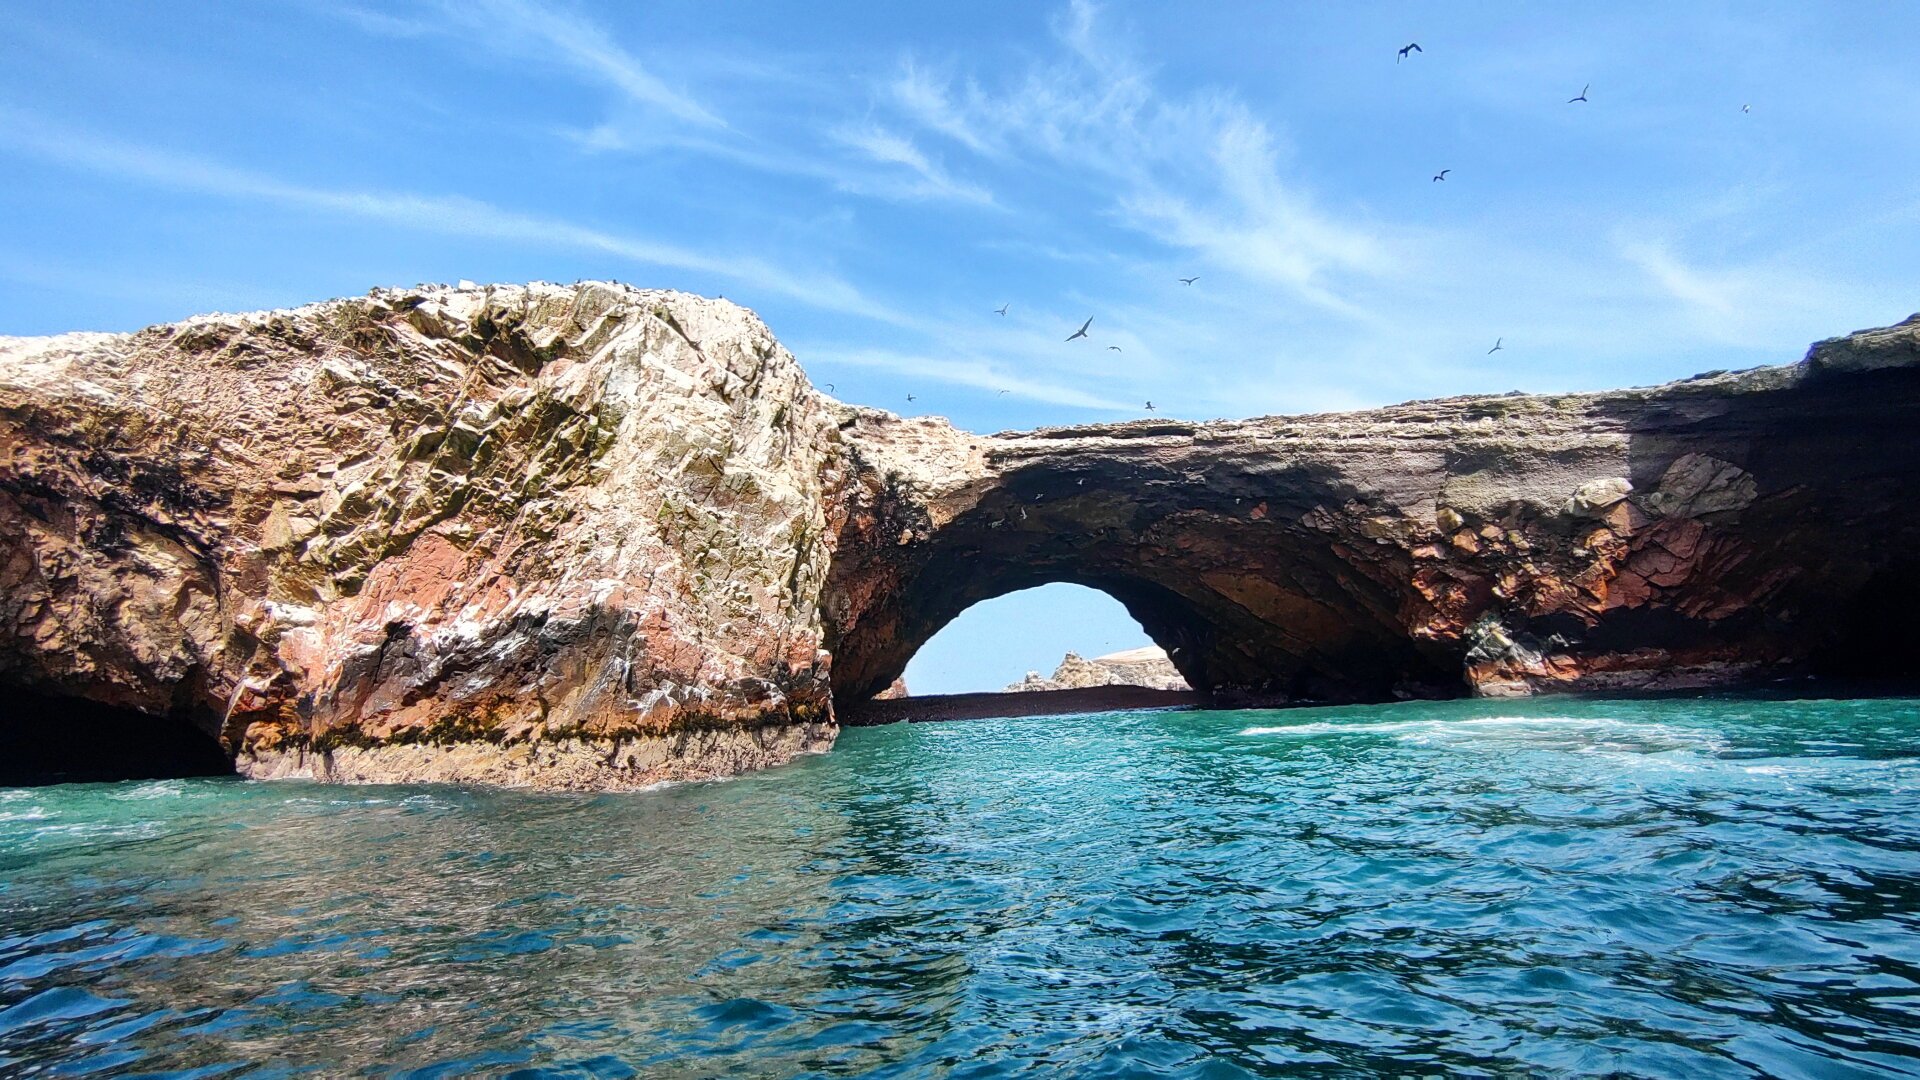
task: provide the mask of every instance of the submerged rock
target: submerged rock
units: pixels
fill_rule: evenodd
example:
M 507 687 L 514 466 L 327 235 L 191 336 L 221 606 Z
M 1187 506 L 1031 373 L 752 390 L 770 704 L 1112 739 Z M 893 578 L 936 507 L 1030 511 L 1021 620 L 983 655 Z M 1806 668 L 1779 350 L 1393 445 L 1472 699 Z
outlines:
M 981 436 L 824 397 L 754 315 L 722 300 L 596 284 L 394 289 L 287 311 L 207 316 L 131 334 L 0 340 L 0 684 L 190 722 L 219 739 L 244 773 L 351 780 L 436 779 L 601 788 L 731 773 L 830 745 L 836 709 L 883 693 L 930 635 L 975 601 L 1054 580 L 1088 584 L 1120 599 L 1192 686 L 1228 700 L 1339 700 L 1715 683 L 1802 671 L 1912 673 L 1920 595 L 1920 320 L 1822 343 L 1802 363 L 1601 394 L 1453 398 L 1345 414 L 1199 423 L 1157 420 Z M 0 723 L 58 723 L 27 712 Z

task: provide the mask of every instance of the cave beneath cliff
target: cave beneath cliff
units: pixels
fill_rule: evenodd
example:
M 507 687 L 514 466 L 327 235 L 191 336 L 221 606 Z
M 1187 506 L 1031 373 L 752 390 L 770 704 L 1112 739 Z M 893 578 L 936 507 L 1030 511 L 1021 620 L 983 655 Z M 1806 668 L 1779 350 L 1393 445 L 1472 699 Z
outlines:
M 233 775 L 233 765 L 216 739 L 187 720 L 10 688 L 0 699 L 0 787 Z
M 1838 640 L 1815 655 L 1815 669 L 1818 674 L 1841 679 L 1883 681 L 1910 684 L 1920 680 L 1920 622 L 1913 614 L 1920 609 L 1920 560 L 1900 560 L 1872 575 L 1844 607 Z

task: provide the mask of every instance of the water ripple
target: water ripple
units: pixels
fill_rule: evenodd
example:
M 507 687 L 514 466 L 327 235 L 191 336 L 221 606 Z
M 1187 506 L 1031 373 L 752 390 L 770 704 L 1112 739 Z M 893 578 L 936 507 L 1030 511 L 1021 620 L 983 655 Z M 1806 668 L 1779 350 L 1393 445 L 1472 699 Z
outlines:
M 1913 702 L 1557 701 L 1248 713 L 1155 713 L 850 730 L 834 753 L 734 782 L 611 796 L 187 781 L 0 791 L 0 1075 L 360 1076 L 453 1077 L 1453 1075 L 1920 1076 L 1920 710 Z

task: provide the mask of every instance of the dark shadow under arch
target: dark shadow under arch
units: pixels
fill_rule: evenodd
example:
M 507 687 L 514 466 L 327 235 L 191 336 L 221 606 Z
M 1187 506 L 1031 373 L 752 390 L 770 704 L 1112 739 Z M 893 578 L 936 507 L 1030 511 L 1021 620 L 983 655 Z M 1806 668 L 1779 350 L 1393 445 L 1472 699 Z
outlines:
M 1380 701 L 1409 696 L 1443 697 L 1466 692 L 1457 656 L 1410 637 L 1400 620 L 1412 567 L 1384 564 L 1376 576 L 1358 571 L 1341 538 L 1302 523 L 1316 506 L 1348 497 L 1308 470 L 1286 470 L 1286 496 L 1244 497 L 1233 483 L 1198 485 L 1161 480 L 1159 462 L 1111 458 L 1007 474 L 973 506 L 936 528 L 898 501 L 878 508 L 894 542 L 844 544 L 833 568 L 826 614 L 835 701 L 841 709 L 856 707 L 889 686 L 925 642 L 975 603 L 1057 581 L 1092 588 L 1116 598 L 1194 688 L 1227 701 Z M 1179 506 L 1160 505 L 1160 497 L 1176 494 Z

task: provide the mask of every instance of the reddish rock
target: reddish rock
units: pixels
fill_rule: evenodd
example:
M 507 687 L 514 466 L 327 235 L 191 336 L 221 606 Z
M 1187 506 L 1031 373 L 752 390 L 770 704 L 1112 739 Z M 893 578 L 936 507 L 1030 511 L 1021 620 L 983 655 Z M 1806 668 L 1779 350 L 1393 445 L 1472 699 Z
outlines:
M 202 318 L 132 334 L 0 341 L 0 678 L 14 685 L 190 719 L 222 738 L 245 772 L 357 779 L 471 779 L 564 786 L 625 786 L 768 765 L 832 740 L 817 594 L 826 572 L 836 406 L 807 389 L 799 367 L 753 316 L 727 303 L 605 285 L 391 290 L 285 312 Z
M 1224 700 L 1384 700 L 1404 696 L 1718 684 L 1791 672 L 1913 673 L 1920 589 L 1920 320 L 1819 344 L 1803 363 L 1602 394 L 1452 398 L 1355 413 L 1196 424 L 1159 420 L 979 436 L 826 399 L 752 314 L 717 300 L 591 284 L 389 290 L 289 311 L 201 318 L 131 334 L 0 340 L 0 685 L 185 720 L 218 737 L 249 774 L 614 787 L 757 768 L 830 743 L 836 710 L 882 693 L 931 634 L 976 601 L 1051 581 L 1081 582 L 1119 598 L 1193 687 Z

